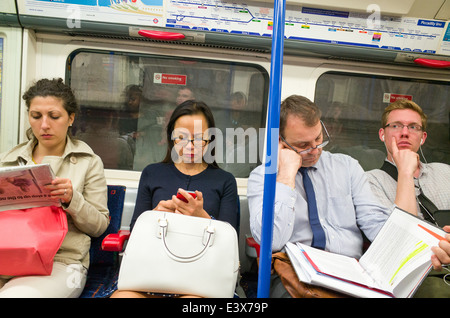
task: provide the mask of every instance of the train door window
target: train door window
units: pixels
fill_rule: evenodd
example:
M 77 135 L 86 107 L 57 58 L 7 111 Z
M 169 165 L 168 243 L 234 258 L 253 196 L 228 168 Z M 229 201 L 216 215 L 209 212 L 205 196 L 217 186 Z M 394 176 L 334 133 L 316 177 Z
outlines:
M 205 102 L 212 110 L 221 138 L 216 138 L 216 161 L 222 168 L 233 173 L 235 177 L 247 177 L 252 169 L 261 162 L 259 156 L 254 156 L 257 134 L 260 128 L 264 127 L 267 99 L 268 73 L 259 65 L 208 60 L 178 58 L 110 52 L 80 50 L 72 53 L 67 62 L 67 79 L 74 91 L 80 104 L 81 112 L 75 121 L 72 132 L 74 136 L 88 143 L 103 160 L 105 168 L 112 169 L 135 170 L 139 171 L 149 164 L 161 161 L 165 156 L 167 148 L 165 126 L 174 108 L 186 99 L 194 99 Z
M 426 142 L 422 147 L 421 161 L 426 162 L 439 162 L 450 163 L 450 141 L 449 137 L 450 99 L 450 82 L 446 82 L 400 78 L 332 72 L 327 72 L 317 80 L 315 95 L 315 102 L 322 109 L 324 121 L 333 141 L 325 148 L 332 152 L 346 153 L 357 159 L 365 170 L 380 168 L 382 163 L 386 156 L 386 148 L 377 135 L 381 125 L 381 115 L 385 108 L 393 101 L 398 98 L 405 98 L 413 100 L 423 109 L 428 118 L 428 136 Z

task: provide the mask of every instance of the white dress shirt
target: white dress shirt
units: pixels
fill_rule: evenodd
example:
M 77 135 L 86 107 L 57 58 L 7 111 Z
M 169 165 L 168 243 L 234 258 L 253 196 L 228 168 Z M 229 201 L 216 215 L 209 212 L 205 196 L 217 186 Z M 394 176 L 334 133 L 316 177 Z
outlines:
M 333 154 L 324 150 L 317 163 L 308 170 L 315 191 L 319 218 L 326 235 L 326 245 L 325 250 L 335 253 L 357 258 L 361 257 L 363 239 L 361 229 L 371 242 L 385 222 L 390 212 L 387 208 L 383 207 L 372 193 L 364 171 L 357 161 L 349 156 L 341 154 Z M 277 182 L 274 209 L 274 223 L 272 248 L 273 252 L 282 250 L 287 242 L 299 242 L 310 245 L 312 241 L 312 233 L 308 218 L 308 210 L 306 196 L 303 185 L 303 179 L 299 171 L 295 179 L 295 190 L 284 184 Z M 261 242 L 262 209 L 265 167 L 261 165 L 250 174 L 247 193 L 250 213 L 250 226 L 252 234 L 256 241 Z
M 419 177 L 414 179 L 416 193 L 416 197 L 419 195 L 421 190 L 426 197 L 431 200 L 438 209 L 443 210 L 450 210 L 450 165 L 442 163 L 428 163 L 430 164 L 421 163 Z M 384 206 L 393 207 L 396 195 L 397 183 L 388 173 L 380 169 L 375 169 L 366 172 L 372 190 L 378 199 Z M 417 209 L 419 216 L 423 218 L 423 217 L 417 202 Z

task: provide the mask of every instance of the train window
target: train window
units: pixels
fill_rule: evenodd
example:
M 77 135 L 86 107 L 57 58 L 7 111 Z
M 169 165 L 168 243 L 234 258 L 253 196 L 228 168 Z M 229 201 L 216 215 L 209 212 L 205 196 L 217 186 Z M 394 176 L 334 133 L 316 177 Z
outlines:
M 260 163 L 260 158 L 253 156 L 256 135 L 252 134 L 264 126 L 267 100 L 268 73 L 261 67 L 256 65 L 197 59 L 175 58 L 159 56 L 79 50 L 72 53 L 67 62 L 67 79 L 74 91 L 80 104 L 81 112 L 74 124 L 72 133 L 76 137 L 88 143 L 103 160 L 105 168 L 140 171 L 148 164 L 162 161 L 166 153 L 165 126 L 173 109 L 184 100 L 195 99 L 204 102 L 212 109 L 221 138 L 216 138 L 216 160 L 222 168 L 233 173 L 235 177 L 247 177 L 252 169 Z
M 426 142 L 422 147 L 423 156 L 420 157 L 423 162 L 439 162 L 450 163 L 450 140 L 449 136 L 450 100 L 450 82 L 445 82 L 355 74 L 329 72 L 322 75 L 317 81 L 315 95 L 315 101 L 322 111 L 324 121 L 333 141 L 325 148 L 332 152 L 346 153 L 357 159 L 365 170 L 375 169 L 380 167 L 386 155 L 384 144 L 378 139 L 378 131 L 381 125 L 381 116 L 384 109 L 391 102 L 398 98 L 406 98 L 411 99 L 419 105 L 428 116 L 428 136 Z

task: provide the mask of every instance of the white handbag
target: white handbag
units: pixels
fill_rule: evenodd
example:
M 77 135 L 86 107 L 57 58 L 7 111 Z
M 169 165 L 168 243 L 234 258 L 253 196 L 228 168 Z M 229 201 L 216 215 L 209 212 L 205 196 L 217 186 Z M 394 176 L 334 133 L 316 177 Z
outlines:
M 192 295 L 210 298 L 222 298 L 233 297 L 239 272 L 239 263 L 238 242 L 236 230 L 226 222 L 166 212 L 154 211 L 146 211 L 140 215 L 136 222 L 125 250 L 121 264 L 118 281 L 118 290 L 127 290 L 171 294 Z

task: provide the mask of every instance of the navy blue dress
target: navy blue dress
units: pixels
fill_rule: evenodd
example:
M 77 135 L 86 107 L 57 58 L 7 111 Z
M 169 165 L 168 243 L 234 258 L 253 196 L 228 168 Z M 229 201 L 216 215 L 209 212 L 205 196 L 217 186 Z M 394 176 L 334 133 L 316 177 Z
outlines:
M 203 199 L 204 203 L 203 208 L 208 214 L 218 220 L 229 222 L 236 230 L 238 223 L 238 198 L 236 180 L 232 174 L 222 169 L 209 166 L 199 174 L 192 176 L 186 175 L 179 171 L 173 163 L 157 163 L 148 165 L 142 172 L 139 184 L 135 208 L 130 227 L 132 229 L 139 215 L 148 210 L 154 209 L 161 200 L 170 200 L 176 194 L 179 188 L 192 191 L 199 190 L 203 195 Z

